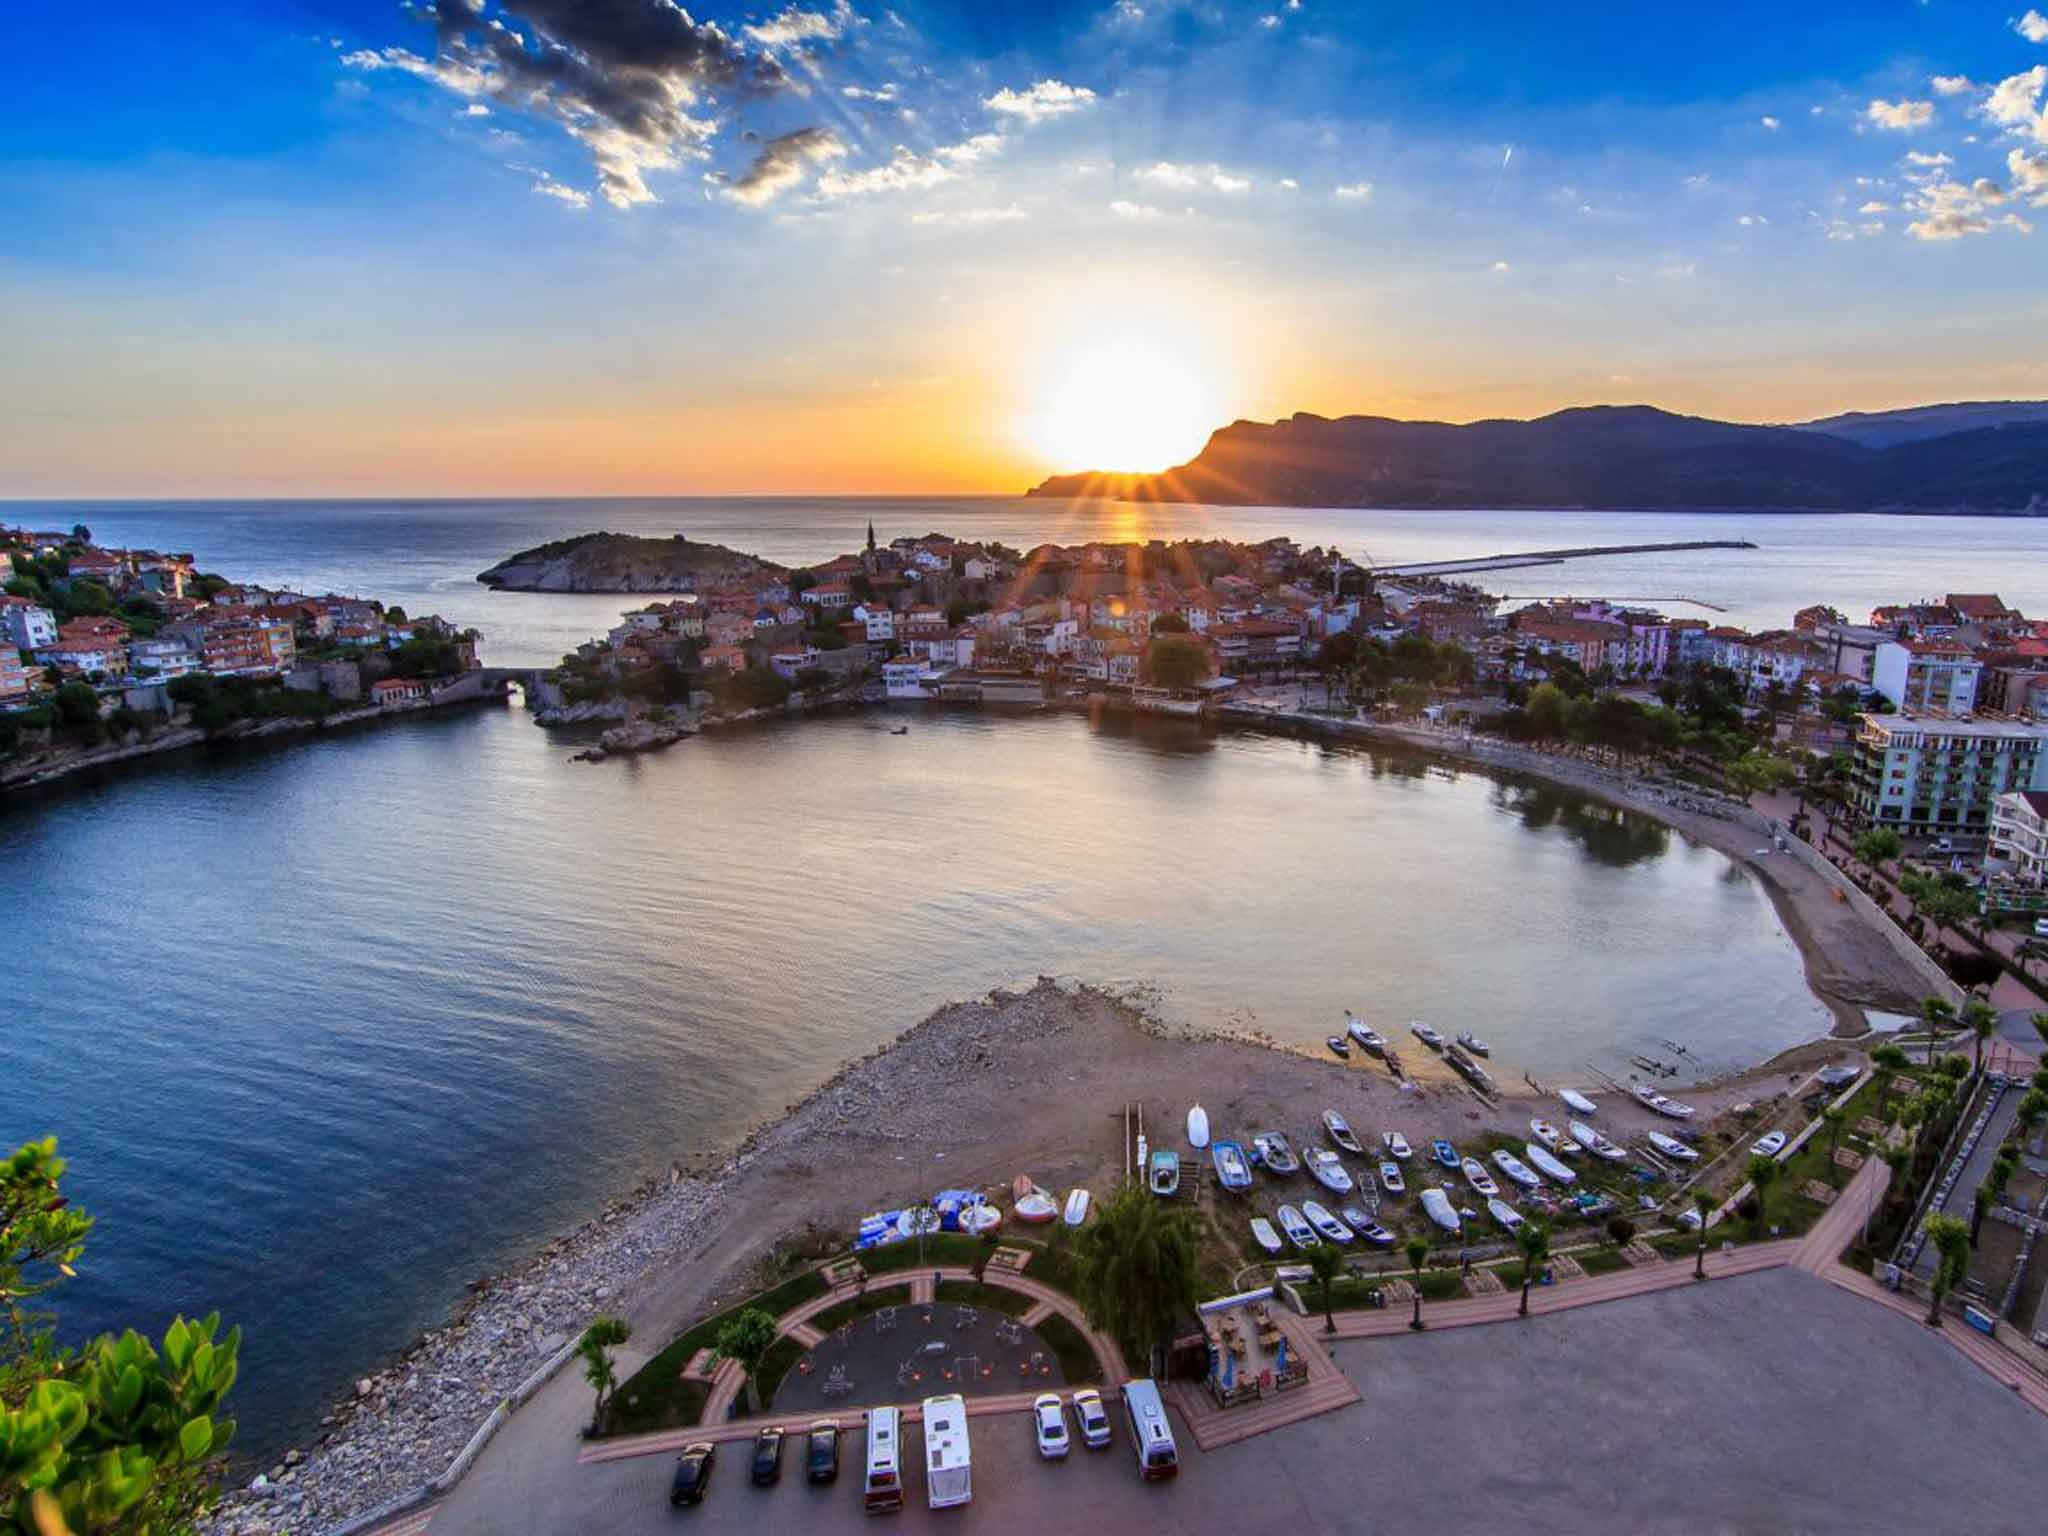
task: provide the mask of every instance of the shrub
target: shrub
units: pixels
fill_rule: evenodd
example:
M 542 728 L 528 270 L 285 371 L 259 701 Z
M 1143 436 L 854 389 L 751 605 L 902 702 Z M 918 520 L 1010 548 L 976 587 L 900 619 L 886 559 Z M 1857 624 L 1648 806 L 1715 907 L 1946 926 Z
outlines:
M 1634 1223 L 1626 1217 L 1617 1215 L 1610 1218 L 1606 1224 L 1606 1231 L 1609 1238 L 1617 1247 L 1625 1246 L 1634 1239 L 1636 1231 Z

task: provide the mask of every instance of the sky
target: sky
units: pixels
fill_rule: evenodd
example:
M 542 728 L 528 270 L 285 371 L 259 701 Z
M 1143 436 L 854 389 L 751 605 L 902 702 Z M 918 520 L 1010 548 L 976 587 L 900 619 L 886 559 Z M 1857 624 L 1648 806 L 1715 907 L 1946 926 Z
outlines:
M 680 8 L 666 0 L 189 0 L 176 6 L 110 1 L 13 15 L 10 110 L 0 118 L 0 497 L 1016 492 L 1053 471 L 1166 468 L 1231 419 L 1364 413 L 1465 421 L 1606 401 L 1763 422 L 1948 400 L 2048 397 L 2048 89 L 2048 17 L 2037 9 L 1949 0 L 1439 6 L 1314 0 L 1096 0 L 1038 6 L 799 0 L 780 9 Z

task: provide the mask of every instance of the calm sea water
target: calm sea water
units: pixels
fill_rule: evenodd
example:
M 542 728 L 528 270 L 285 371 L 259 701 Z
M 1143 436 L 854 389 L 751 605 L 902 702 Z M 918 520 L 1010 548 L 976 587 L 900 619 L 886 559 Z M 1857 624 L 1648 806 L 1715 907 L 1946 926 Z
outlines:
M 1139 726 L 933 713 L 896 738 L 865 718 L 818 720 L 693 741 L 656 759 L 591 767 L 516 710 L 495 708 L 275 749 L 188 759 L 0 808 L 14 1003 L 0 1032 L 0 1138 L 56 1132 L 75 1163 L 75 1194 L 102 1218 L 67 1310 L 80 1330 L 218 1307 L 250 1332 L 239 1407 L 252 1450 L 298 1441 L 352 1376 L 446 1314 L 467 1280 L 510 1261 L 673 1159 L 719 1146 L 943 1001 L 1050 972 L 1155 988 L 1170 1016 L 1317 1042 L 1351 1006 L 1396 1025 L 1415 1016 L 1488 1034 L 1513 1070 L 1563 1073 L 1669 1036 L 1716 1065 L 1752 1060 L 1828 1026 L 1766 901 L 1725 859 L 1565 795 L 1382 756 L 1153 721 Z M 604 624 L 620 600 L 485 594 L 469 578 L 502 552 L 585 527 L 673 530 L 802 560 L 856 544 L 872 514 L 881 533 L 939 526 L 1020 543 L 1110 529 L 1047 528 L 1037 503 L 756 504 L 10 509 L 10 521 L 86 520 L 107 540 L 198 550 L 210 566 L 253 579 L 360 590 L 480 623 L 496 660 L 543 661 Z M 1707 519 L 1705 527 L 1780 530 L 1772 549 L 1695 586 L 1781 611 L 1802 600 L 1765 561 L 1790 549 L 1842 604 L 1970 585 L 2045 607 L 2038 561 L 2016 558 L 2025 524 Z M 1281 528 L 1387 559 L 1536 543 L 1623 542 L 1694 520 L 1214 513 L 1227 532 Z M 1907 540 L 1871 554 L 1852 588 L 1842 539 L 1861 529 Z M 1983 562 L 1967 570 L 1936 549 L 1974 540 Z M 1189 509 L 1161 531 L 1186 532 L 1208 514 Z

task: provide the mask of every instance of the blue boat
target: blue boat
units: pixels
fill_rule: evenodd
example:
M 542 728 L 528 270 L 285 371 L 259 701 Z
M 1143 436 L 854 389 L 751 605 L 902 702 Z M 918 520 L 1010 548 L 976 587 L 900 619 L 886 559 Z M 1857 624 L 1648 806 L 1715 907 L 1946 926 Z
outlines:
M 1447 1169 L 1458 1170 L 1461 1165 L 1461 1159 L 1450 1141 L 1439 1139 L 1432 1143 L 1432 1158 Z
M 1242 1147 L 1234 1141 L 1218 1140 L 1212 1144 L 1212 1158 L 1220 1186 L 1227 1191 L 1242 1192 L 1251 1188 L 1252 1172 Z

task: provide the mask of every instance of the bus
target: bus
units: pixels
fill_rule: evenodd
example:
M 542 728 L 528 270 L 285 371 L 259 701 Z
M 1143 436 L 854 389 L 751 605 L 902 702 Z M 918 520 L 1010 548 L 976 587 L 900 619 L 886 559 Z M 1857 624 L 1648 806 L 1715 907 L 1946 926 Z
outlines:
M 1126 1407 L 1141 1476 L 1148 1481 L 1177 1477 L 1177 1449 L 1158 1388 L 1151 1379 L 1138 1379 L 1124 1383 L 1121 1396 Z
M 904 1502 L 899 1456 L 900 1423 L 898 1410 L 892 1406 L 871 1409 L 867 1416 L 866 1468 L 864 1484 L 864 1509 L 870 1515 L 900 1511 Z
M 971 1452 L 964 1396 L 954 1394 L 926 1398 L 922 1405 L 927 1475 L 928 1506 L 934 1510 L 967 1504 L 972 1498 Z

